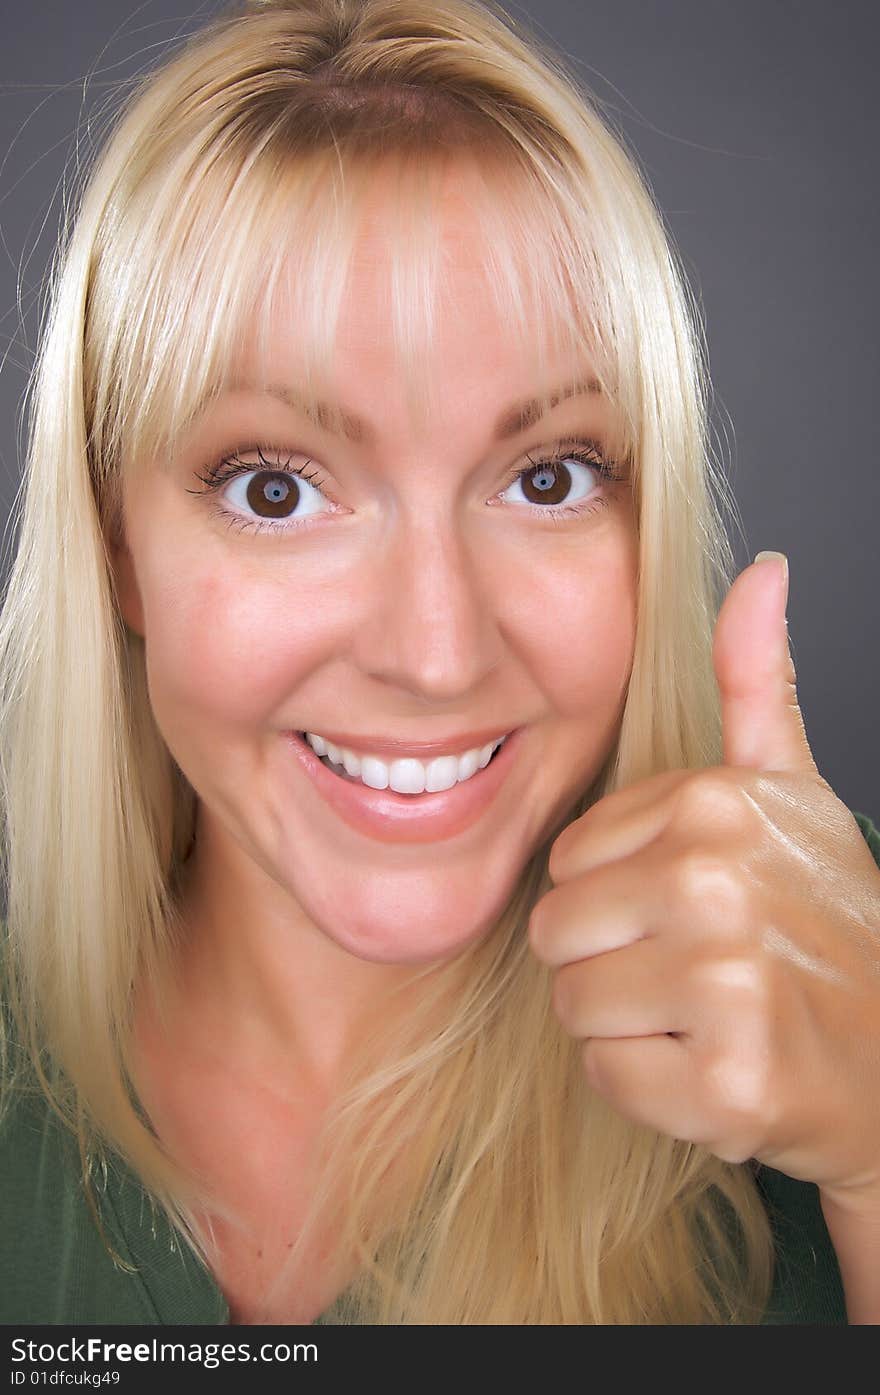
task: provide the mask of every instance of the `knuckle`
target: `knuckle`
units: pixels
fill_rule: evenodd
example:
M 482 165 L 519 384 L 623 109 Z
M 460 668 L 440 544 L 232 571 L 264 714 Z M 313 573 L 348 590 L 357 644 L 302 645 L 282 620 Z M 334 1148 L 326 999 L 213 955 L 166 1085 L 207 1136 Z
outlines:
M 750 1003 L 753 1012 L 759 1012 L 766 996 L 766 987 L 761 966 L 749 955 L 720 955 L 716 953 L 699 958 L 692 964 L 690 972 L 691 986 L 697 996 L 697 1002 L 717 1001 L 720 997 L 736 1000 L 728 1006 L 739 1015 L 748 1013 Z M 741 1026 L 745 1027 L 746 1021 L 740 1017 Z M 750 1029 L 754 1031 L 755 1023 L 750 1021 Z
M 727 858 L 721 853 L 705 847 L 690 847 L 678 853 L 670 863 L 668 873 L 672 893 L 675 899 L 700 903 L 705 902 L 708 908 L 717 904 L 736 909 L 741 908 L 744 891 L 738 880 L 736 871 Z
M 714 1152 L 726 1162 L 742 1162 L 751 1157 L 760 1149 L 772 1125 L 770 1104 L 769 1071 L 766 1053 L 760 1049 L 741 1044 L 734 1049 L 717 1049 L 709 1054 L 704 1064 L 703 1079 L 705 1094 L 704 1107 L 715 1122 L 715 1134 L 718 1142 L 711 1145 Z
M 714 767 L 696 772 L 679 787 L 676 798 L 676 811 L 679 817 L 689 825 L 700 827 L 713 826 L 730 827 L 740 819 L 748 804 L 746 794 L 739 779 L 733 778 L 727 770 Z

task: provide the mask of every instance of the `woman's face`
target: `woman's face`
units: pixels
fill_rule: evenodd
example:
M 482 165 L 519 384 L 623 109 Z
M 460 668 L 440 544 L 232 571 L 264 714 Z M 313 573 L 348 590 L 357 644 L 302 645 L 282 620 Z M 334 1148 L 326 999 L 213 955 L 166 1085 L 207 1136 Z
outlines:
M 556 475 L 534 468 L 565 437 L 614 445 L 609 405 L 597 390 L 567 397 L 522 432 L 498 434 L 511 406 L 572 381 L 570 372 L 538 384 L 496 317 L 481 266 L 463 178 L 443 186 L 449 278 L 429 370 L 438 408 L 427 424 L 413 425 L 393 365 L 380 197 L 365 223 L 343 308 L 332 379 L 323 395 L 366 423 L 358 440 L 332 434 L 300 414 L 291 399 L 299 383 L 296 326 L 280 318 L 272 328 L 272 380 L 291 400 L 243 387 L 257 375 L 245 354 L 235 388 L 216 400 L 188 430 L 167 470 L 148 460 L 126 477 L 123 497 L 126 546 L 115 555 L 120 599 L 127 624 L 144 637 L 151 703 L 162 736 L 199 797 L 197 859 L 202 880 L 220 879 L 245 925 L 265 914 L 327 937 L 359 959 L 409 964 L 450 956 L 493 927 L 529 857 L 599 771 L 618 730 L 632 660 L 635 626 L 636 531 L 631 490 L 574 458 L 567 443 Z M 490 766 L 433 801 L 446 807 L 416 824 L 366 823 L 335 800 L 352 798 L 356 786 L 322 767 L 313 772 L 289 733 L 346 734 L 360 754 L 374 752 L 378 739 L 411 745 L 439 740 L 450 753 L 472 747 L 471 734 L 520 731 Z M 233 451 L 249 467 L 212 492 L 197 477 Z M 280 464 L 304 467 L 308 480 L 271 471 Z M 389 795 L 412 810 L 428 796 Z M 582 510 L 550 519 L 553 504 Z

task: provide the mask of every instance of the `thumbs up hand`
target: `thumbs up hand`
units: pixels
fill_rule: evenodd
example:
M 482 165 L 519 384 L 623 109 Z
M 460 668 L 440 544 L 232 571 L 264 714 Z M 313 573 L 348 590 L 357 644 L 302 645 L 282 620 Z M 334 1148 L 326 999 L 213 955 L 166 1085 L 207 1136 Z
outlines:
M 665 772 L 608 795 L 565 829 L 552 846 L 548 871 L 555 886 L 535 905 L 528 934 L 534 954 L 554 970 L 553 1006 L 564 1028 L 580 1041 L 587 1082 L 622 1114 L 674 1137 L 704 1145 L 727 1162 L 759 1161 L 796 1178 L 817 1183 L 825 1196 L 880 1208 L 880 872 L 853 816 L 819 773 L 805 734 L 787 636 L 788 563 L 769 559 L 752 563 L 734 580 L 717 618 L 712 657 L 722 703 L 723 765 Z

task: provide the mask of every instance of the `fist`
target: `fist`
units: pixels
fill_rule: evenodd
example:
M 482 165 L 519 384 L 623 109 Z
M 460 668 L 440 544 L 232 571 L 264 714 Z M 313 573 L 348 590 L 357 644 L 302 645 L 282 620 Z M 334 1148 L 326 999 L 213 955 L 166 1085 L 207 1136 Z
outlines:
M 706 769 L 664 772 L 607 796 L 565 829 L 552 846 L 548 868 L 554 887 L 535 905 L 528 927 L 532 951 L 554 971 L 553 1006 L 564 1028 L 580 1041 L 587 1080 L 619 1112 L 677 1138 L 704 1145 L 727 1162 L 753 1158 L 797 1178 L 818 1183 L 828 1195 L 880 1197 L 880 874 L 855 819 L 818 772 L 804 731 L 786 630 L 787 566 L 769 560 L 746 567 L 730 589 L 716 623 L 712 658 L 721 696 L 723 765 Z

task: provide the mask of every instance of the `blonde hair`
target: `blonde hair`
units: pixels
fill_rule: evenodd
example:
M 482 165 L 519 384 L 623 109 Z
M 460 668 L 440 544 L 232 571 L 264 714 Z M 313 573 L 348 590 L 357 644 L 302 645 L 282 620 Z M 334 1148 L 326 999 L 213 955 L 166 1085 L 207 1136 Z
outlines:
M 269 311 L 288 295 L 309 356 L 303 378 L 325 371 L 363 200 L 379 167 L 398 171 L 389 311 L 410 400 L 424 405 L 429 388 L 418 371 L 431 340 L 438 275 L 436 178 L 450 160 L 470 158 L 486 177 L 475 211 L 485 232 L 486 276 L 511 334 L 534 347 L 536 375 L 550 346 L 591 366 L 615 409 L 630 462 L 639 534 L 638 633 L 620 732 L 598 776 L 530 859 L 496 927 L 462 956 L 417 970 L 422 1009 L 372 1040 L 327 1128 L 325 1162 L 290 1264 L 329 1216 L 362 1268 L 346 1295 L 348 1320 L 393 1323 L 685 1323 L 757 1321 L 771 1288 L 771 1232 L 749 1168 L 622 1118 L 586 1085 L 579 1051 L 550 1008 L 551 973 L 530 954 L 526 922 L 550 884 L 546 858 L 558 831 L 606 793 L 664 770 L 720 764 L 720 717 L 710 651 L 714 619 L 735 570 L 721 511 L 734 509 L 708 439 L 709 380 L 700 314 L 647 182 L 619 132 L 563 61 L 496 4 L 467 0 L 257 0 L 210 22 L 141 83 L 124 107 L 85 186 L 76 219 L 59 249 L 34 383 L 18 545 L 0 621 L 0 750 L 8 887 L 6 972 L 9 1015 L 39 1089 L 79 1139 L 85 1189 L 101 1223 L 93 1176 L 117 1155 L 199 1257 L 208 1252 L 196 1215 L 202 1192 L 159 1143 L 133 1096 L 130 1047 L 134 987 L 172 976 L 180 931 L 179 876 L 192 842 L 197 797 L 158 732 L 148 697 L 143 639 L 125 627 L 116 597 L 109 545 L 122 530 L 120 479 L 138 461 L 162 462 L 181 428 L 227 382 L 243 326 L 265 347 Z M 298 249 L 295 285 L 283 279 L 291 245 Z M 385 1182 L 397 1170 L 393 1206 Z

